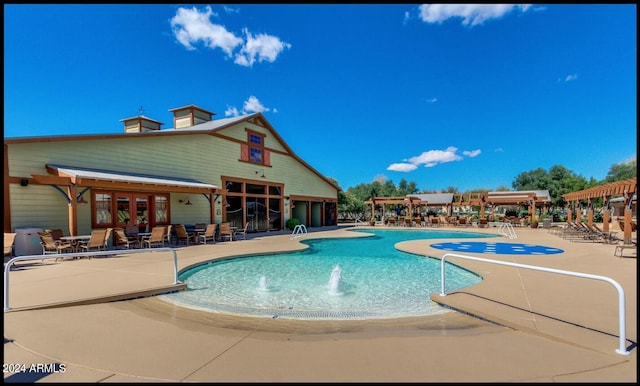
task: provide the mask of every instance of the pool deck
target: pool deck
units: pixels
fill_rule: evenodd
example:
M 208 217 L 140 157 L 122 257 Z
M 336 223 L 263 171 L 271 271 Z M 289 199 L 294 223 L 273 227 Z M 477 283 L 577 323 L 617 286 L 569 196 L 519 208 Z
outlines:
M 624 288 L 626 355 L 618 354 L 620 329 L 618 293 L 612 283 L 457 258 L 446 260 L 474 271 L 485 278 L 480 284 L 444 295 L 432 294 L 430 299 L 457 310 L 426 317 L 360 321 L 299 321 L 265 318 L 245 318 L 181 309 L 151 296 L 122 301 L 105 301 L 146 294 L 173 286 L 173 255 L 169 252 L 146 253 L 77 260 L 20 262 L 9 274 L 9 310 L 4 312 L 4 364 L 45 365 L 62 364 L 65 372 L 48 369 L 17 374 L 4 372 L 4 382 L 427 382 L 604 382 L 637 383 L 637 250 L 626 249 L 623 257 L 614 256 L 614 245 L 566 240 L 543 229 L 516 228 L 517 239 L 499 238 L 494 241 L 542 245 L 564 249 L 565 253 L 550 255 L 510 255 L 463 253 L 469 256 L 609 277 Z M 247 240 L 176 248 L 180 269 L 212 258 L 299 249 L 305 246 L 282 232 L 247 236 Z M 410 253 L 441 258 L 447 251 L 430 248 L 428 244 L 461 239 L 438 239 L 401 242 L 396 247 Z M 350 236 L 344 225 L 318 231 L 311 228 L 307 238 Z M 497 228 L 438 228 L 498 234 Z

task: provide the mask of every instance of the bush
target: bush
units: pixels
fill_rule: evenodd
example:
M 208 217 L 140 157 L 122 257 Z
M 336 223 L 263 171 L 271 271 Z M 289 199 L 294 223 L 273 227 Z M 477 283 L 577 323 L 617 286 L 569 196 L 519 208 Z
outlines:
M 299 225 L 299 220 L 296 218 L 291 218 L 286 221 L 286 225 L 289 230 L 292 230 L 296 227 L 295 226 Z

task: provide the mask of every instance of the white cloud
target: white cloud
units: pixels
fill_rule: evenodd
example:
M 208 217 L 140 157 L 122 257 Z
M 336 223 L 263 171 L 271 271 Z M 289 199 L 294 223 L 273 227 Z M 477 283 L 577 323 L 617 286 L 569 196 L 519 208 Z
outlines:
M 256 97 L 252 95 L 243 103 L 242 111 L 240 111 L 234 106 L 227 106 L 227 109 L 225 111 L 225 116 L 238 116 L 241 114 L 249 114 L 257 112 L 267 112 L 272 110 L 272 109 L 264 106 L 260 100 Z M 277 110 L 273 109 L 274 112 L 277 112 Z
M 403 160 L 403 163 L 394 163 L 388 166 L 387 170 L 403 172 L 409 172 L 415 170 L 421 165 L 425 167 L 433 167 L 438 165 L 438 164 L 450 162 L 459 161 L 463 159 L 462 155 L 457 154 L 458 148 L 451 146 L 444 150 L 431 150 L 424 152 L 418 156 L 411 157 Z M 470 151 L 463 151 L 463 155 L 473 158 L 481 154 L 481 149 Z
M 248 100 L 244 102 L 243 107 L 243 113 L 249 113 L 260 112 L 269 111 L 270 109 L 265 107 L 255 96 L 250 96 Z
M 441 23 L 451 18 L 462 18 L 462 24 L 466 26 L 469 25 L 474 26 L 479 25 L 490 19 L 497 19 L 514 10 L 518 10 L 525 12 L 529 9 L 531 5 L 496 4 L 424 4 L 419 7 L 420 16 L 423 21 L 429 23 Z
M 479 149 L 471 151 L 463 151 L 463 155 L 464 155 L 468 157 L 473 158 L 481 154 L 481 150 Z
M 175 16 L 170 21 L 176 39 L 188 50 L 195 50 L 194 44 L 201 41 L 205 46 L 213 49 L 219 48 L 231 58 L 233 50 L 243 42 L 241 38 L 237 37 L 232 33 L 226 30 L 224 26 L 210 23 L 211 16 L 217 16 L 208 5 L 203 12 L 200 12 L 194 7 L 190 9 L 182 8 L 178 9 Z
M 282 41 L 278 37 L 266 34 L 258 34 L 254 37 L 246 28 L 242 31 L 247 40 L 233 34 L 222 25 L 212 23 L 210 19 L 218 14 L 213 12 L 210 6 L 206 6 L 204 10 L 200 11 L 194 7 L 189 9 L 180 7 L 170 21 L 173 33 L 178 42 L 188 50 L 196 50 L 195 45 L 199 43 L 210 49 L 220 48 L 228 58 L 235 57 L 234 64 L 250 67 L 257 61 L 274 62 L 282 51 L 287 48 L 291 48 L 291 44 Z M 232 9 L 224 8 L 227 13 L 235 11 Z M 239 46 L 239 52 L 233 54 Z
M 430 103 L 434 103 L 438 101 L 438 99 L 434 97 L 435 98 L 428 99 L 427 102 Z
M 238 116 L 239 114 L 239 112 L 237 108 L 235 107 L 228 106 L 226 110 L 225 111 L 225 116 Z
M 576 74 L 569 74 L 571 75 L 567 75 L 563 80 L 564 82 L 568 82 L 576 80 L 578 77 L 578 75 Z
M 234 63 L 251 67 L 255 61 L 261 62 L 263 61 L 274 62 L 279 54 L 286 48 L 291 48 L 291 44 L 283 42 L 277 37 L 265 34 L 259 34 L 254 37 L 247 29 L 243 29 L 246 36 L 246 42 L 238 54 L 236 54 Z
M 423 165 L 426 167 L 432 167 L 437 165 L 437 164 L 449 162 L 462 160 L 462 157 L 456 153 L 458 149 L 455 147 L 449 147 L 445 150 L 430 150 L 422 153 L 421 155 L 409 158 L 407 161 L 413 164 L 418 165 Z
M 387 167 L 387 170 L 393 171 L 406 172 L 412 171 L 416 169 L 417 169 L 418 166 L 414 164 L 406 163 L 393 163 Z
M 494 150 L 496 152 L 500 152 L 500 153 L 504 152 L 503 148 L 499 147 Z

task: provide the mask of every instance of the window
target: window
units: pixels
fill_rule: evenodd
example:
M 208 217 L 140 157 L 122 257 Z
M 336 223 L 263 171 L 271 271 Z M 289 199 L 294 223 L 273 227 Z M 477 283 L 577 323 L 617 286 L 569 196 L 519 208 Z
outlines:
M 164 196 L 155 196 L 155 209 L 156 217 L 155 219 L 157 224 L 162 223 L 168 223 L 168 197 Z
M 249 153 L 249 161 L 254 163 L 263 164 L 264 160 L 263 153 L 264 155 L 264 137 L 258 133 L 250 132 L 248 133 Z
M 112 224 L 111 198 L 111 194 L 105 193 L 95 194 L 96 222 L 98 224 Z

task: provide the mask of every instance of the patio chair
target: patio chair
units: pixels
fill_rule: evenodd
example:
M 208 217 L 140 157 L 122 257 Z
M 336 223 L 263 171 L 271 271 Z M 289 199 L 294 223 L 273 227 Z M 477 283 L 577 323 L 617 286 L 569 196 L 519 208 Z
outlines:
M 104 250 L 106 250 L 109 248 L 109 244 L 111 240 L 113 230 L 114 229 L 110 227 L 106 229 L 106 230 L 104 242 Z
M 217 224 L 213 223 L 215 224 L 207 224 L 206 229 L 204 233 L 198 235 L 198 240 L 201 240 L 203 244 L 207 244 L 207 240 L 212 240 L 215 244 L 215 240 L 217 228 Z
M 166 234 L 166 226 L 154 226 L 152 229 L 151 236 L 143 240 L 143 244 L 145 245 L 145 248 L 164 247 L 164 242 Z
M 243 240 L 246 240 L 246 236 L 248 228 L 249 227 L 251 223 L 247 222 L 243 228 L 238 229 L 233 232 L 233 238 L 238 239 L 238 235 L 242 235 L 243 236 Z
M 139 229 L 137 225 L 133 225 L 127 225 L 125 228 L 125 233 L 127 236 L 136 235 L 139 233 Z
M 123 247 L 126 249 L 130 249 L 141 246 L 138 239 L 134 237 L 127 237 L 123 228 L 114 228 L 113 232 L 114 238 L 114 247 L 117 249 Z
M 7 257 L 13 257 L 14 253 L 14 246 L 16 233 L 4 233 L 4 256 Z
M 226 223 L 221 223 L 219 227 L 219 236 L 221 240 L 223 240 L 228 237 L 229 241 L 233 241 L 233 234 L 231 228 L 231 224 L 228 222 L 224 222 Z
M 75 251 L 71 243 L 62 243 L 64 242 L 54 240 L 52 235 L 48 231 L 37 232 L 40 238 L 40 243 L 43 249 L 43 255 L 52 254 L 58 254 L 67 252 L 71 253 Z
M 165 243 L 166 241 L 167 245 L 171 245 L 172 229 L 173 226 L 171 225 L 167 225 L 166 228 L 165 239 Z
M 174 226 L 176 234 L 176 245 L 182 242 L 187 246 L 190 244 L 191 237 L 188 233 L 184 224 L 178 224 Z
M 91 237 L 88 242 L 79 245 L 82 252 L 99 251 L 105 249 L 105 240 L 107 232 L 107 229 L 94 229 L 91 233 Z
M 61 241 L 61 237 L 65 236 L 64 235 L 63 231 L 60 229 L 46 229 L 45 231 L 49 232 L 53 238 L 53 239 L 57 241 Z

